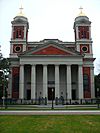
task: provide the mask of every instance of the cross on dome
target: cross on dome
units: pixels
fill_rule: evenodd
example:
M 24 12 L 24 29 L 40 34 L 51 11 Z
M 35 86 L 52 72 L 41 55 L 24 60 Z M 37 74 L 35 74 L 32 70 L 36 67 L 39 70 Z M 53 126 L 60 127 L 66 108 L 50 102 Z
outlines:
M 82 7 L 78 8 L 80 9 L 80 13 L 82 13 L 83 8 Z
M 24 14 L 22 13 L 23 9 L 22 4 L 20 8 L 19 7 L 20 11 L 20 14 Z
M 24 16 L 25 17 L 24 13 L 23 12 L 24 7 L 23 9 L 22 5 L 22 3 L 21 6 L 19 9 L 20 10 L 18 14 L 16 15 L 19 16 Z
M 81 7 L 79 8 L 80 10 L 79 16 L 86 16 L 83 12 L 83 8 Z

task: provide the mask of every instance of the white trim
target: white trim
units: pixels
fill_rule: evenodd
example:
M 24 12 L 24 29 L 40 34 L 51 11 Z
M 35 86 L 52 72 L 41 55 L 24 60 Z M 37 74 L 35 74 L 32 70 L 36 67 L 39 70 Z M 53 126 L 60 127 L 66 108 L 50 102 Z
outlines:
M 59 65 L 55 65 L 55 98 L 58 97 L 59 99 Z
M 43 98 L 47 97 L 47 65 L 43 65 Z
M 71 79 L 71 65 L 67 65 L 66 68 L 67 66 L 67 99 L 72 99 L 72 92 Z
M 20 65 L 20 71 L 19 75 L 20 73 L 19 82 L 19 99 L 24 99 L 24 65 Z
M 35 99 L 36 97 L 35 98 L 36 90 L 36 67 L 37 66 L 33 65 L 31 67 L 31 99 Z
M 78 68 L 78 89 L 79 99 L 83 99 L 83 74 L 82 65 L 79 65 Z

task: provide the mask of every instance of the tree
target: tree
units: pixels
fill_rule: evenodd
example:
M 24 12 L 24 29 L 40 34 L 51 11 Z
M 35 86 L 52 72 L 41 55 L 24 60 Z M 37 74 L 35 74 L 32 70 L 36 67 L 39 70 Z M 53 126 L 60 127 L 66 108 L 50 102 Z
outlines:
M 96 97 L 99 96 L 100 96 L 100 74 L 96 75 L 95 76 L 95 91 Z M 99 91 L 97 90 L 99 87 Z M 98 93 L 98 94 L 97 95 L 97 93 Z
M 0 100 L 2 98 L 2 96 L 4 96 L 7 97 L 7 88 L 8 88 L 8 76 L 10 72 L 9 66 L 10 66 L 10 61 L 9 61 L 9 58 L 4 58 L 1 56 L 1 58 L 0 58 Z M 4 91 L 4 94 L 3 94 Z M 5 89 L 4 88 L 5 88 Z M 4 89 L 4 90 L 3 90 Z

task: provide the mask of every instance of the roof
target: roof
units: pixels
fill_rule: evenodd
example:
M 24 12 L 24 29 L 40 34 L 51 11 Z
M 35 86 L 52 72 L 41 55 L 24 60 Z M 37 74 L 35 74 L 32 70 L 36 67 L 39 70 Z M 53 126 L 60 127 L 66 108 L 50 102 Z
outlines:
M 56 41 L 51 39 L 47 39 L 49 40 L 46 40 L 46 42 L 42 44 L 38 45 L 37 46 L 32 48 L 32 49 L 25 51 L 18 55 L 20 57 L 22 57 L 25 56 L 23 57 L 28 56 L 26 57 L 31 56 L 83 56 L 81 53 L 72 48 L 67 47 L 64 45 L 58 43 L 56 39 Z

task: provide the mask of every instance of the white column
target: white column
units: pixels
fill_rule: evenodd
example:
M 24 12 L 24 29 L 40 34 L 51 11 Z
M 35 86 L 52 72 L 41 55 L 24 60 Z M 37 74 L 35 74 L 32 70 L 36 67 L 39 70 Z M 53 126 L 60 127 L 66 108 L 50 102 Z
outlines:
M 19 84 L 19 97 L 20 99 L 24 99 L 24 65 L 20 65 L 20 71 Z
M 59 97 L 57 98 L 61 97 L 59 95 L 59 65 L 55 65 L 55 97 Z
M 24 39 L 26 39 L 26 27 L 24 27 Z
M 95 93 L 94 80 L 94 68 L 93 66 L 90 70 L 91 76 L 91 98 L 95 98 Z
M 79 35 L 78 30 L 79 32 L 78 27 L 76 27 L 76 39 L 78 40 L 79 39 Z
M 71 79 L 71 65 L 67 65 L 67 75 L 66 73 L 67 77 L 67 99 L 72 99 L 72 92 Z
M 82 65 L 79 65 L 78 68 L 78 93 L 79 97 L 77 98 L 82 99 L 83 99 L 83 72 Z
M 36 69 L 35 65 L 32 65 L 31 68 L 31 99 L 35 99 L 36 97 L 35 98 L 36 90 Z
M 47 65 L 43 65 L 43 98 L 47 97 Z

